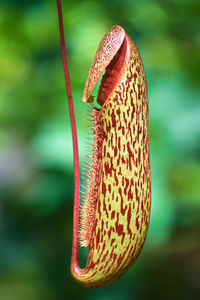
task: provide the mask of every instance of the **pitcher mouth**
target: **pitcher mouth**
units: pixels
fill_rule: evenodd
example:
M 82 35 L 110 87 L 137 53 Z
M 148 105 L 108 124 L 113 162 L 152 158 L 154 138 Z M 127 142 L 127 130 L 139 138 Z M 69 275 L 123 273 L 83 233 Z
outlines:
M 125 68 L 128 57 L 128 42 L 126 38 L 127 37 L 125 37 L 122 44 L 120 48 L 110 63 L 106 68 L 105 70 L 105 74 L 103 75 L 101 83 L 98 91 L 97 102 L 100 106 L 103 106 L 107 101 L 112 93 L 115 89 L 122 76 L 123 72 Z
M 108 31 L 101 41 L 96 53 L 88 74 L 84 88 L 83 93 L 82 100 L 89 103 L 93 102 L 94 98 L 91 94 L 95 85 L 104 71 L 106 71 L 102 78 L 101 84 L 99 88 L 97 99 L 97 103 L 101 106 L 103 106 L 115 88 L 123 73 L 128 58 L 129 48 L 127 39 L 123 28 L 119 26 L 115 25 Z

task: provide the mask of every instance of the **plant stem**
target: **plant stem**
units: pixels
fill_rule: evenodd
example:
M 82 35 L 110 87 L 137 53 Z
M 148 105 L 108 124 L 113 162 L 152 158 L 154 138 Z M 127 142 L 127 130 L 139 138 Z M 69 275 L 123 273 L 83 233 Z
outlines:
M 80 187 L 79 170 L 78 144 L 77 137 L 76 124 L 73 103 L 72 92 L 69 73 L 65 43 L 64 32 L 62 12 L 61 0 L 57 0 L 58 15 L 59 21 L 60 38 L 61 42 L 62 57 L 65 77 L 66 86 L 68 99 L 68 103 L 71 123 L 71 127 L 73 144 L 74 169 L 74 180 L 75 184 L 74 191 L 74 212 L 73 235 L 72 259 L 73 268 L 78 268 L 78 259 L 79 243 L 78 239 L 79 233 L 79 191 Z

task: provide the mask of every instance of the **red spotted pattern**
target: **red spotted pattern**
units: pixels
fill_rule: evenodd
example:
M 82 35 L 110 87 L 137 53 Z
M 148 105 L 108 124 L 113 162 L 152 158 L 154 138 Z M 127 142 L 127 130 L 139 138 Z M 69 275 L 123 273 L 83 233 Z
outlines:
M 150 155 L 148 125 L 148 98 L 145 72 L 141 58 L 135 45 L 128 35 L 125 35 L 130 52 L 127 65 L 122 77 L 116 88 L 100 111 L 96 110 L 93 111 L 95 132 L 95 141 L 93 163 L 90 176 L 91 182 L 89 189 L 90 196 L 96 199 L 91 215 L 92 221 L 92 226 L 90 232 L 90 245 L 87 265 L 83 272 L 76 278 L 81 284 L 92 287 L 102 286 L 111 282 L 122 276 L 131 266 L 135 261 L 141 250 L 146 237 L 150 219 L 151 195 Z

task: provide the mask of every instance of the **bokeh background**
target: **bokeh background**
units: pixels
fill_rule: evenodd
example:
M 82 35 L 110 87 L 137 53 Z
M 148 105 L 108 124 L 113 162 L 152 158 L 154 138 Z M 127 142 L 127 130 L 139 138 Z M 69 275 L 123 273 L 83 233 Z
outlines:
M 0 2 L 0 300 L 40 300 L 87 299 L 102 300 L 113 299 L 117 300 L 170 299 L 200 299 L 200 85 L 199 67 L 200 63 L 200 2 L 196 0 L 165 0 L 154 1 L 118 0 L 87 1 L 73 0 L 63 1 L 64 24 L 67 41 L 67 49 L 78 131 L 81 164 L 84 159 L 84 146 L 87 135 L 85 131 L 85 117 L 86 105 L 80 101 L 85 79 L 99 42 L 107 30 L 115 24 L 121 25 L 134 40 L 142 56 L 146 71 L 149 91 L 152 180 L 152 212 L 148 238 L 141 254 L 134 267 L 119 281 L 107 287 L 95 290 L 82 287 L 73 281 L 69 271 L 72 240 L 73 180 L 73 167 L 71 135 L 66 91 L 61 56 L 56 1 L 41 1 L 6 0 Z M 81 263 L 83 267 L 86 257 L 86 252 L 81 252 Z

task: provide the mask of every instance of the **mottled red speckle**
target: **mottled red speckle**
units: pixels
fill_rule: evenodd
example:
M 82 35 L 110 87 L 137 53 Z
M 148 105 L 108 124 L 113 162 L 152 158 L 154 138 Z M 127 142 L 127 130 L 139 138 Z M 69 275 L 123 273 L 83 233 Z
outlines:
M 138 221 L 139 217 L 137 215 L 136 219 L 136 223 L 135 224 L 138 231 L 139 229 L 139 219 Z
M 111 216 L 111 220 L 113 220 L 115 216 L 115 211 L 112 211 Z

